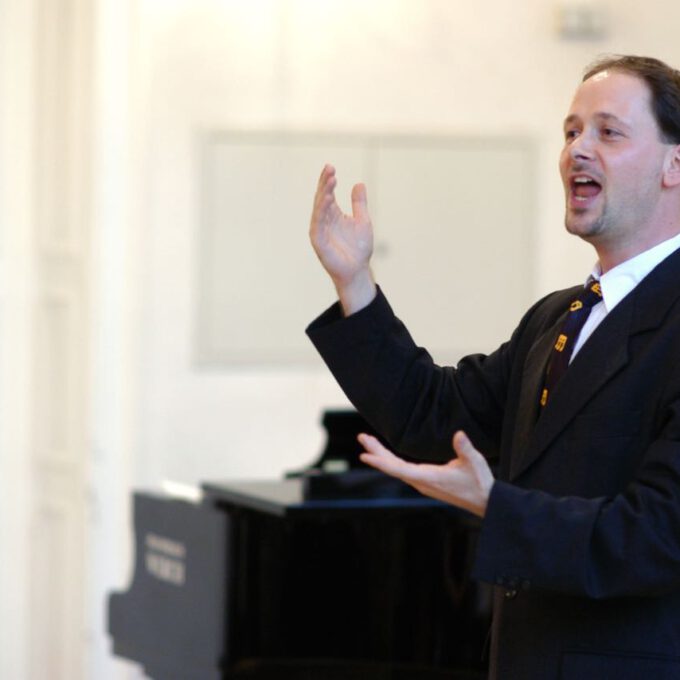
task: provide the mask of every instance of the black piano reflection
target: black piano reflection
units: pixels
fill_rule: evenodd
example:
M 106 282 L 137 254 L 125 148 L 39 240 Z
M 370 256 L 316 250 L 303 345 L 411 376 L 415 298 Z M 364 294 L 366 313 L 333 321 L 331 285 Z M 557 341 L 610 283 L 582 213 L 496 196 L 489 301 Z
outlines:
M 230 679 L 341 680 L 481 679 L 486 676 L 483 649 L 489 626 L 490 597 L 487 588 L 468 580 L 478 524 L 472 516 L 418 495 L 404 484 L 357 466 L 357 432 L 371 430 L 355 412 L 327 412 L 323 418 L 328 436 L 326 450 L 312 467 L 275 483 L 206 483 L 202 502 L 194 503 L 147 493 L 134 493 L 135 569 L 132 584 L 127 592 L 110 594 L 108 624 L 115 654 L 141 663 L 146 675 L 155 680 L 226 680 Z

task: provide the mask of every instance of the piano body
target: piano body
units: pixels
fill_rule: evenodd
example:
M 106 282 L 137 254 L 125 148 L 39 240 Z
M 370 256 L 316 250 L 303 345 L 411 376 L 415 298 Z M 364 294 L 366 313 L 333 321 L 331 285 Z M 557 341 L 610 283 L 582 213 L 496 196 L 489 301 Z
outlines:
M 203 483 L 203 498 L 198 504 L 152 493 L 134 493 L 135 571 L 129 590 L 109 596 L 108 623 L 114 653 L 142 664 L 146 675 L 155 680 L 343 680 L 480 679 L 486 676 L 482 655 L 490 620 L 490 591 L 468 579 L 479 524 L 470 515 L 421 496 L 402 483 L 356 465 L 356 432 L 371 430 L 355 413 L 327 412 L 323 420 L 329 435 L 326 449 L 313 468 L 274 482 Z

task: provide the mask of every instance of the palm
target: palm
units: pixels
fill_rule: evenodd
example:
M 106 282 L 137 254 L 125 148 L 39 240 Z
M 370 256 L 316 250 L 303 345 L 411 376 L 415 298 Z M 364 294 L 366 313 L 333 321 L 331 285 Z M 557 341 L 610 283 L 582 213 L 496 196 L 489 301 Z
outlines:
M 464 485 L 471 472 L 471 465 L 466 461 L 456 458 L 445 464 L 439 465 L 421 464 L 414 467 L 410 484 L 422 494 L 444 501 L 448 501 L 449 487 L 457 485 Z
M 359 435 L 359 441 L 366 450 L 360 457 L 363 462 L 381 471 L 404 481 L 426 496 L 466 509 L 480 516 L 484 515 L 494 477 L 489 467 L 481 453 L 475 449 L 466 435 L 461 431 L 454 435 L 452 444 L 457 457 L 442 465 L 416 464 L 405 461 L 384 447 L 376 438 L 363 434 Z
M 334 192 L 336 182 L 333 168 L 325 168 L 320 178 L 315 199 L 310 228 L 310 237 L 314 248 L 324 267 L 335 281 L 347 282 L 358 272 L 367 266 L 373 250 L 373 234 L 371 221 L 367 211 L 365 187 L 357 184 L 352 191 L 352 216 L 342 212 L 335 199 Z
M 361 220 L 343 213 L 335 202 L 321 217 L 313 243 L 316 252 L 324 265 L 331 275 L 343 280 L 350 278 L 356 271 L 367 264 L 372 253 L 373 243 L 372 228 L 370 220 Z

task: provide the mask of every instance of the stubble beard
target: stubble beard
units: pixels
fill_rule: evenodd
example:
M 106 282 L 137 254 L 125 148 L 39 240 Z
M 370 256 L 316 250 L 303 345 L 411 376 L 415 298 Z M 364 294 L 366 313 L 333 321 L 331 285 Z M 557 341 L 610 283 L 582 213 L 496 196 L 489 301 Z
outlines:
M 597 239 L 607 231 L 607 223 L 606 206 L 603 206 L 599 214 L 594 215 L 590 218 L 587 217 L 588 209 L 570 211 L 568 208 L 565 214 L 565 226 L 568 232 L 590 242 Z

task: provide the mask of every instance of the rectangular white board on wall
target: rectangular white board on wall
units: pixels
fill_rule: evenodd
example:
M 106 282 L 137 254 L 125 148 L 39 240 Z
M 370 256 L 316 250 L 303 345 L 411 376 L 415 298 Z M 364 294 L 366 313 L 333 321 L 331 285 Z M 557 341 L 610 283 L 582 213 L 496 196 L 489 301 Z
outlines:
M 217 369 L 237 365 L 311 365 L 318 360 L 303 331 L 307 323 L 335 299 L 334 291 L 308 243 L 308 227 L 314 191 L 322 166 L 329 161 L 337 168 L 339 183 L 336 193 L 342 208 L 348 212 L 351 184 L 365 182 L 375 233 L 374 273 L 400 317 L 405 321 L 418 343 L 428 348 L 439 362 L 451 363 L 470 351 L 490 351 L 507 338 L 531 300 L 534 159 L 531 144 L 523 139 L 267 133 L 214 133 L 204 138 L 201 153 L 202 212 L 199 246 L 195 355 L 198 366 Z

